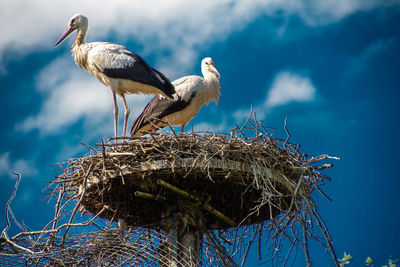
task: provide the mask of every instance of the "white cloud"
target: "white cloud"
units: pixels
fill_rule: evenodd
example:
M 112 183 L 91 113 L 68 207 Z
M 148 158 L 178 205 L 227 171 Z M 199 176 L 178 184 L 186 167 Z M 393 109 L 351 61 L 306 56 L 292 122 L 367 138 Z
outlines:
M 367 10 L 378 6 L 396 3 L 396 1 L 362 0 L 302 0 L 259 0 L 237 1 L 226 0 L 204 1 L 195 1 L 173 0 L 160 2 L 156 0 L 140 1 L 130 1 L 118 0 L 101 2 L 93 0 L 81 1 L 75 0 L 65 1 L 37 0 L 4 1 L 0 10 L 0 25 L 4 25 L 0 31 L 2 37 L 0 41 L 0 59 L 7 48 L 11 48 L 19 53 L 26 54 L 38 49 L 52 50 L 55 42 L 66 26 L 68 18 L 77 13 L 82 13 L 89 17 L 90 25 L 89 40 L 104 40 L 111 31 L 117 34 L 119 39 L 132 37 L 144 47 L 144 54 L 152 53 L 161 47 L 169 52 L 176 68 L 188 66 L 196 57 L 198 48 L 209 45 L 216 41 L 221 41 L 231 33 L 245 27 L 260 15 L 277 16 L 286 16 L 297 15 L 310 25 L 315 25 L 337 21 L 345 16 L 360 10 Z M 161 57 L 165 64 L 172 62 L 165 57 Z
M 101 84 L 95 79 L 82 72 L 77 71 L 72 64 L 72 59 L 70 64 L 63 60 L 57 60 L 41 71 L 38 79 L 37 86 L 44 96 L 44 101 L 43 106 L 39 114 L 29 117 L 16 128 L 27 131 L 37 128 L 43 133 L 55 133 L 62 132 L 64 127 L 73 123 L 83 117 L 89 117 L 93 123 L 99 122 L 108 110 L 112 113 L 112 98 L 106 87 Z
M 307 102 L 311 101 L 315 98 L 316 90 L 312 84 L 309 78 L 295 73 L 284 71 L 286 72 L 280 72 L 275 78 L 269 91 L 266 99 L 263 106 L 270 109 L 279 106 L 287 104 L 291 102 Z
M 0 176 L 7 175 L 13 179 L 17 177 L 12 172 L 16 172 L 24 176 L 33 176 L 37 174 L 37 170 L 32 166 L 34 165 L 32 161 L 28 161 L 23 159 L 19 159 L 13 162 L 10 161 L 10 153 L 8 152 L 4 152 L 6 153 L 0 154 Z
M 253 104 L 253 110 L 256 114 L 258 119 L 262 119 L 273 109 L 277 107 L 289 104 L 293 102 L 310 102 L 315 101 L 317 94 L 316 88 L 314 87 L 310 78 L 301 74 L 289 71 L 282 71 L 276 75 L 270 87 L 267 91 L 265 99 L 262 102 Z M 242 121 L 248 117 L 250 113 L 250 107 L 245 108 L 241 108 L 233 112 L 233 118 L 238 122 Z

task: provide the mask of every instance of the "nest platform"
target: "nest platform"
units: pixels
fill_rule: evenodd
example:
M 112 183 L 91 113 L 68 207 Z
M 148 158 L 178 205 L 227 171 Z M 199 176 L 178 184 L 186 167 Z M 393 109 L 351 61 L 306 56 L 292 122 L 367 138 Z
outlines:
M 235 135 L 209 134 L 171 134 L 159 133 L 146 137 L 134 138 L 118 144 L 99 144 L 95 153 L 81 158 L 70 160 L 64 174 L 58 177 L 59 181 L 64 182 L 69 193 L 80 201 L 81 208 L 90 213 L 112 221 L 123 219 L 129 227 L 169 227 L 169 219 L 172 211 L 188 215 L 188 220 L 201 222 L 203 230 L 222 229 L 241 225 L 256 224 L 275 217 L 292 206 L 296 190 L 300 190 L 305 195 L 309 195 L 314 189 L 313 182 L 321 177 L 314 167 L 297 151 L 297 147 L 284 141 L 261 135 L 253 138 L 246 138 Z

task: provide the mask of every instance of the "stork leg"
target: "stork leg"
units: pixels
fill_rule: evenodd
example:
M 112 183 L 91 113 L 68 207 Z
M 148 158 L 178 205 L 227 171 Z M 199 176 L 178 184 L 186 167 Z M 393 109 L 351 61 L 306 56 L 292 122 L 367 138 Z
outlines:
M 125 110 L 124 119 L 123 136 L 124 137 L 126 136 L 126 132 L 128 119 L 130 114 L 130 110 L 127 104 L 124 94 L 121 94 L 121 98 L 122 98 Z
M 118 106 L 116 98 L 116 94 L 117 93 L 113 92 L 114 111 L 114 131 L 115 137 L 118 137 Z M 117 143 L 117 140 L 116 141 Z
M 182 124 L 181 129 L 181 133 L 184 133 L 185 124 Z

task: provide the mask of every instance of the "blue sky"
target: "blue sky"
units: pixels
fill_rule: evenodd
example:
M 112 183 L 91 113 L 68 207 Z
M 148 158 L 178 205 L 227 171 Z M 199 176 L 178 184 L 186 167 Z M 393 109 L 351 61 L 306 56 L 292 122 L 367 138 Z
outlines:
M 16 180 L 10 171 L 19 171 L 23 176 L 18 195 L 13 204 L 14 213 L 33 229 L 40 229 L 52 215 L 52 206 L 47 204 L 41 191 L 52 178 L 55 163 L 83 155 L 87 150 L 80 142 L 92 145 L 113 135 L 112 97 L 110 91 L 93 77 L 76 66 L 70 54 L 71 37 L 60 46 L 54 49 L 54 44 L 66 27 L 69 18 L 76 13 L 86 14 L 90 23 L 87 41 L 108 41 L 124 45 L 141 56 L 149 63 L 173 80 L 185 75 L 200 74 L 200 60 L 207 56 L 212 57 L 221 75 L 222 93 L 218 107 L 212 104 L 202 110 L 187 128 L 225 131 L 244 121 L 252 104 L 259 119 L 264 120 L 266 125 L 276 128 L 274 135 L 285 137 L 283 129 L 284 118 L 288 115 L 288 127 L 292 135 L 291 141 L 301 145 L 301 151 L 311 155 L 330 154 L 341 158 L 332 169 L 323 172 L 333 179 L 324 187 L 333 202 L 320 198 L 320 210 L 333 237 L 336 251 L 339 256 L 345 251 L 354 256 L 352 265 L 359 266 L 369 255 L 380 265 L 391 255 L 395 258 L 400 258 L 400 212 L 397 195 L 400 184 L 397 167 L 397 137 L 400 108 L 398 104 L 400 84 L 400 1 L 349 0 L 307 1 L 182 1 L 112 1 L 102 4 L 97 1 L 69 1 L 59 2 L 44 0 L 40 1 L 3 1 L 0 5 L 0 81 L 1 86 L 0 177 L 0 205 L 4 207 Z M 131 95 L 126 98 L 132 110 L 129 125 L 151 97 Z M 330 258 L 317 249 L 311 255 L 312 259 L 323 266 L 331 266 Z M 304 258 L 298 255 L 293 266 L 304 266 Z M 4 214 L 0 214 L 0 225 L 4 225 Z

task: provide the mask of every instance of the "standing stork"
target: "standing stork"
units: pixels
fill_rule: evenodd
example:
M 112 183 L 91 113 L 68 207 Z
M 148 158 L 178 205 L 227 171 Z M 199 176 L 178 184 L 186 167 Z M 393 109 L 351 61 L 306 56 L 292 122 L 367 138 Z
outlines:
M 174 87 L 166 76 L 151 67 L 140 57 L 123 46 L 107 42 L 97 42 L 85 43 L 85 39 L 88 28 L 88 18 L 79 14 L 71 18 L 67 28 L 55 45 L 56 47 L 67 37 L 77 29 L 77 35 L 71 51 L 74 57 L 76 63 L 81 69 L 85 69 L 99 80 L 105 85 L 111 89 L 113 95 L 114 111 L 114 131 L 116 138 L 118 135 L 118 108 L 116 95 L 121 96 L 125 110 L 123 136 L 125 136 L 130 111 L 125 98 L 125 93 L 129 93 L 136 94 L 140 93 L 147 94 L 156 94 L 171 98 L 175 92 Z
M 166 122 L 175 126 L 181 126 L 181 132 L 184 132 L 184 127 L 199 111 L 203 105 L 213 101 L 217 104 L 219 99 L 220 91 L 220 84 L 219 77 L 221 76 L 215 67 L 213 60 L 209 57 L 205 57 L 201 63 L 201 70 L 204 78 L 196 75 L 186 76 L 176 80 L 173 82 L 176 92 L 175 98 L 172 100 L 156 96 L 147 104 L 143 111 L 134 122 L 131 128 L 130 132 L 132 136 L 142 136 L 143 132 L 155 130 L 154 125 L 161 128 L 167 126 Z

